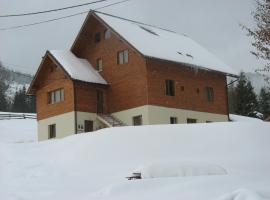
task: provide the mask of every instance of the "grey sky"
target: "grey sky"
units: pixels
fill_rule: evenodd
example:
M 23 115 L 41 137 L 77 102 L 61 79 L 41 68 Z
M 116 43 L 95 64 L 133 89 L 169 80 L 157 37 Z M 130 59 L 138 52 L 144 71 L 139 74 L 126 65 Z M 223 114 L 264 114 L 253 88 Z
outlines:
M 132 1 L 101 10 L 102 11 L 167 28 L 182 33 L 186 34 L 206 48 L 226 63 L 238 70 L 251 71 L 264 65 L 250 54 L 251 47 L 250 40 L 239 26 L 239 22 L 253 27 L 253 21 L 250 14 L 255 7 L 254 0 L 165 0 L 130 0 Z M 18 70 L 34 74 L 40 63 L 41 58 L 47 49 L 69 49 L 79 30 L 86 15 L 80 15 L 75 17 L 22 29 L 4 31 L 0 31 L 0 59 L 3 64 Z M 36 11 L 68 6 L 92 1 L 90 0 L 23 0 L 0 0 L 0 11 L 1 15 L 6 14 Z M 94 6 L 87 6 L 60 12 L 17 18 L 0 18 L 0 28 L 10 26 L 24 24 L 66 15 L 101 6 L 119 0 L 108 0 L 108 3 L 97 4 Z

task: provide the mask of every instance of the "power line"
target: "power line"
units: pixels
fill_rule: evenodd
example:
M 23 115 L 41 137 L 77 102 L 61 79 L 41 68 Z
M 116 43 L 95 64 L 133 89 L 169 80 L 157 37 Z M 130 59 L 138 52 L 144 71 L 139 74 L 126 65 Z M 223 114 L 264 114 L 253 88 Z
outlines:
M 106 1 L 109 1 L 107 0 L 99 0 L 95 1 L 82 4 L 75 5 L 61 8 L 54 9 L 41 11 L 27 13 L 13 14 L 4 15 L 0 15 L 0 18 L 14 17 L 25 16 L 41 14 L 52 12 L 62 11 L 63 10 L 75 8 L 84 6 L 98 3 Z
M 56 18 L 51 19 L 37 22 L 28 24 L 21 25 L 8 27 L 4 28 L 0 28 L 0 31 L 10 30 L 14 29 L 18 29 L 20 28 L 32 26 L 46 23 L 56 21 L 63 19 L 69 18 L 72 17 L 83 14 L 87 13 L 92 10 L 87 10 L 87 11 L 82 12 L 73 14 L 71 15 L 67 15 L 62 17 Z M 93 11 L 99 10 L 101 9 L 115 5 L 129 1 L 131 0 L 123 0 L 125 1 L 121 1 L 109 4 L 95 9 L 93 9 Z

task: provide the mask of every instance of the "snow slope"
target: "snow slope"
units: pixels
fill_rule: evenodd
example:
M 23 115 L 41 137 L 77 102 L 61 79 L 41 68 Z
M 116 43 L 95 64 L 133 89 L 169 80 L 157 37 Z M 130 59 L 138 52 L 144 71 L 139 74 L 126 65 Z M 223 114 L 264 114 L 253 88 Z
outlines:
M 233 114 L 229 114 L 229 117 L 231 121 L 236 122 L 263 122 L 261 119 L 250 117 L 238 115 Z
M 0 120 L 0 143 L 19 143 L 32 142 L 37 141 L 37 124 L 35 119 L 13 119 L 9 120 Z M 1 113 L 8 114 L 7 112 L 0 112 L 1 115 Z
M 147 200 L 151 199 L 162 200 L 186 199 L 191 200 L 255 200 L 270 199 L 270 159 L 269 155 L 270 149 L 270 124 L 265 122 L 257 123 L 228 123 L 164 125 L 133 127 L 124 127 L 105 129 L 96 132 L 76 135 L 59 140 L 53 140 L 37 143 L 0 143 L 0 199 L 11 200 L 37 200 L 53 199 L 78 200 L 108 200 Z M 159 165 L 153 165 L 153 163 L 199 163 L 195 165 L 191 164 L 191 169 L 203 169 L 209 169 L 204 163 L 222 167 L 227 173 L 212 175 L 188 176 L 184 177 L 178 176 L 167 176 L 128 181 L 125 177 L 140 168 L 147 169 L 151 172 L 158 170 Z M 10 132 L 17 131 L 17 133 L 23 132 L 21 127 L 16 130 L 12 128 Z M 149 170 L 148 166 L 153 166 Z

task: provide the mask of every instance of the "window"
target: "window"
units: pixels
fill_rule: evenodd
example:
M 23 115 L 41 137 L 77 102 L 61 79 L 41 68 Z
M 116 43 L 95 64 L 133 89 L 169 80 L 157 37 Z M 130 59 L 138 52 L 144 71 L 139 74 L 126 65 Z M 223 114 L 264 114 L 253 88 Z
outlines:
M 48 95 L 48 103 L 51 104 L 57 103 L 63 101 L 64 101 L 64 89 L 62 88 L 63 89 L 59 89 L 49 92 Z
M 212 87 L 206 87 L 206 98 L 208 102 L 213 102 L 214 100 L 214 92 Z
M 177 117 L 170 117 L 170 124 L 177 124 L 178 123 L 177 120 L 178 122 Z
M 48 126 L 48 130 L 49 134 L 48 132 L 48 138 L 51 139 L 56 137 L 56 124 L 52 124 Z
M 96 43 L 100 42 L 101 38 L 100 33 L 98 32 L 96 33 L 95 34 L 95 43 Z
M 133 125 L 136 126 L 142 125 L 142 115 L 138 115 L 140 116 L 134 116 L 133 119 Z
M 169 96 L 174 96 L 175 95 L 174 82 L 173 80 L 168 80 L 164 81 L 166 82 L 166 95 Z
M 188 118 L 187 117 L 187 121 L 188 125 L 190 123 L 197 123 L 197 120 L 196 119 Z
M 96 68 L 99 72 L 102 71 L 102 65 L 103 63 L 101 58 L 100 58 L 96 60 Z
M 106 29 L 104 32 L 104 37 L 105 39 L 109 39 L 111 37 L 111 33 L 110 30 Z
M 128 50 L 126 50 L 118 52 L 117 59 L 117 63 L 120 64 L 128 63 Z

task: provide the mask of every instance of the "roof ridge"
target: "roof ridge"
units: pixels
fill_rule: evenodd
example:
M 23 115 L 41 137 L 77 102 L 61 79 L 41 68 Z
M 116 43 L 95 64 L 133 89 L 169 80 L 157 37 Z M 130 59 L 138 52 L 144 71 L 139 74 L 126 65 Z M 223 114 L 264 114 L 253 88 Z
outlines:
M 101 14 L 112 17 L 117 18 L 122 20 L 127 21 L 141 25 L 147 26 L 159 29 L 165 31 L 177 34 L 182 36 L 189 37 L 185 34 L 176 32 L 176 31 L 161 27 L 160 27 L 156 25 L 149 24 L 142 22 L 130 19 L 129 19 L 122 17 L 114 15 L 111 14 L 98 11 L 92 11 L 92 12 Z

